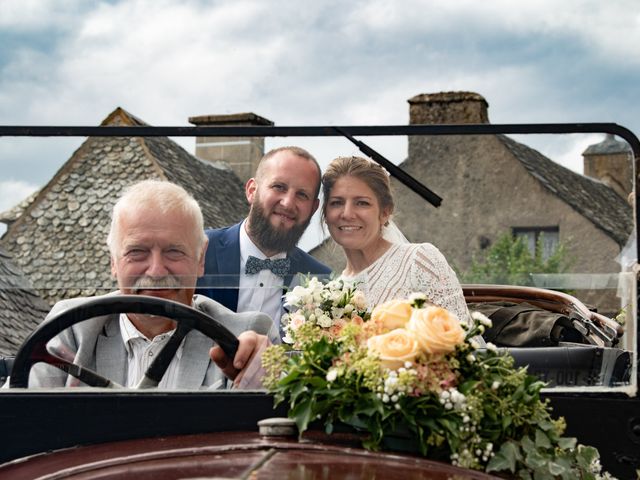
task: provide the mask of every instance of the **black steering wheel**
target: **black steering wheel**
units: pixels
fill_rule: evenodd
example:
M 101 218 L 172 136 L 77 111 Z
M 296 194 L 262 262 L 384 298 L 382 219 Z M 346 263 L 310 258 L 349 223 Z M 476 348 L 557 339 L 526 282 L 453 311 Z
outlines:
M 165 373 L 183 338 L 192 328 L 206 335 L 219 345 L 229 358 L 234 358 L 239 342 L 235 335 L 217 321 L 205 313 L 180 303 L 156 297 L 137 295 L 108 295 L 94 298 L 63 311 L 45 321 L 34 330 L 21 346 L 15 358 L 10 378 L 10 388 L 28 388 L 29 373 L 34 364 L 42 362 L 52 365 L 75 377 L 90 386 L 112 388 L 121 386 L 89 369 L 68 361 L 49 352 L 46 347 L 47 343 L 58 334 L 70 326 L 98 316 L 123 313 L 134 313 L 154 315 L 170 318 L 178 322 L 177 329 L 149 367 L 138 388 L 149 388 L 157 385 Z

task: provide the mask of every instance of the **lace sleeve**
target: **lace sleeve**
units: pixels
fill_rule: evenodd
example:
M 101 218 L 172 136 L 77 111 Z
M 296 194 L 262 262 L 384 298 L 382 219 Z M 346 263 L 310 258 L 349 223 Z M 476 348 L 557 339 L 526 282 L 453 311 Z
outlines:
M 470 323 L 469 313 L 460 284 L 455 273 L 439 250 L 431 244 L 425 243 L 416 245 L 411 271 L 411 281 L 416 291 L 421 291 L 425 293 L 429 301 L 454 313 L 461 322 Z

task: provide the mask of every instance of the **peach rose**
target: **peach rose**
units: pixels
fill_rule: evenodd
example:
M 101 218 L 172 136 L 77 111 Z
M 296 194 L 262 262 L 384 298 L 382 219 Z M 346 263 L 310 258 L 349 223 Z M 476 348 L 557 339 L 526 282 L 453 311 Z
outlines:
M 411 317 L 413 309 L 410 303 L 405 300 L 391 300 L 375 307 L 372 312 L 371 316 L 371 320 L 382 327 L 383 331 L 389 331 L 398 328 L 404 328 Z
M 457 317 L 445 309 L 437 306 L 430 306 L 423 309 L 418 309 L 414 311 L 407 325 L 407 329 L 414 334 L 422 350 L 428 353 L 437 354 L 448 353 L 454 351 L 456 346 L 464 341 L 465 335 L 465 331 L 463 330 Z
M 419 351 L 419 346 L 412 333 L 404 329 L 399 328 L 387 333 L 372 337 L 367 340 L 367 346 L 370 351 L 377 353 L 381 361 L 381 365 L 390 369 L 396 370 L 404 366 L 405 362 L 413 362 Z

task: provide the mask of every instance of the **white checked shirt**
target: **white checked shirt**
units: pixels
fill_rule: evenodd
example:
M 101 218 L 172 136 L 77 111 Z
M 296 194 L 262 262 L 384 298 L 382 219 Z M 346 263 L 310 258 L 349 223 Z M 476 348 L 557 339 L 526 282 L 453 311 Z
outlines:
M 283 294 L 284 279 L 274 274 L 269 270 L 263 270 L 255 274 L 249 275 L 245 274 L 245 268 L 248 257 L 253 256 L 263 260 L 267 258 L 272 260 L 286 258 L 286 253 L 282 252 L 270 257 L 266 257 L 256 245 L 250 239 L 245 229 L 245 220 L 240 227 L 239 241 L 240 245 L 240 273 L 237 312 L 260 311 L 269 315 L 274 321 L 275 325 L 279 328 L 279 322 L 283 312 L 281 299 Z
M 150 340 L 138 330 L 129 319 L 126 314 L 122 313 L 119 318 L 121 332 L 127 353 L 128 357 L 128 371 L 126 387 L 135 387 L 143 376 L 157 355 L 167 342 L 175 330 L 170 331 L 157 336 Z M 184 342 L 184 338 L 157 388 L 176 388 L 177 376 L 179 363 L 182 356 Z

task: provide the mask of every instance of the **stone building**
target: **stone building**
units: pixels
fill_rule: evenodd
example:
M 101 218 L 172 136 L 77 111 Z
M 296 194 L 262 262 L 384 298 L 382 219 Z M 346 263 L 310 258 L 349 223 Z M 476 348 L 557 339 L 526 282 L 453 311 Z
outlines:
M 395 221 L 410 241 L 434 243 L 459 273 L 468 270 L 474 256 L 491 246 L 499 236 L 507 232 L 535 241 L 542 232 L 550 250 L 560 242 L 566 246 L 570 256 L 575 259 L 571 271 L 583 273 L 620 272 L 620 266 L 615 259 L 628 239 L 633 227 L 632 210 L 626 199 L 631 186 L 625 175 L 630 178 L 631 159 L 625 144 L 608 137 L 602 144 L 587 149 L 584 154 L 587 173 L 600 178 L 596 179 L 566 169 L 535 150 L 504 135 L 414 136 L 408 140 L 408 158 L 399 166 L 443 197 L 442 205 L 436 209 L 395 180 L 391 180 L 397 195 Z M 410 124 L 445 124 L 488 123 L 488 104 L 482 96 L 467 91 L 417 95 L 410 99 Z M 339 271 L 344 265 L 344 255 L 332 241 L 327 241 L 310 253 Z M 609 162 L 606 155 L 614 155 L 614 162 Z
M 89 137 L 73 154 L 48 183 L 26 202 L 6 214 L 0 214 L 0 219 L 9 225 L 0 241 L 0 245 L 6 249 L 43 298 L 50 304 L 63 298 L 103 293 L 115 288 L 110 272 L 110 258 L 105 242 L 109 226 L 112 205 L 126 186 L 144 179 L 159 179 L 171 181 L 184 187 L 201 204 L 206 227 L 219 227 L 235 223 L 246 216 L 248 209 L 242 182 L 226 163 L 218 162 L 205 162 L 195 157 L 167 137 Z M 127 127 L 146 124 L 121 108 L 117 108 L 101 124 L 105 126 L 122 125 Z
M 196 157 L 207 161 L 227 163 L 244 184 L 254 175 L 258 164 L 264 153 L 264 137 L 212 137 L 202 136 L 196 138 L 196 148 L 195 153 Z M 189 122 L 197 126 L 227 127 L 236 126 L 274 126 L 273 122 L 252 112 L 244 113 L 220 115 L 205 115 L 190 117 Z
M 9 253 L 0 246 L 0 356 L 12 356 L 16 354 L 18 348 L 30 333 L 42 320 L 49 310 L 49 306 L 32 287 L 20 268 L 14 263 Z M 4 373 L 0 372 L 0 382 Z

